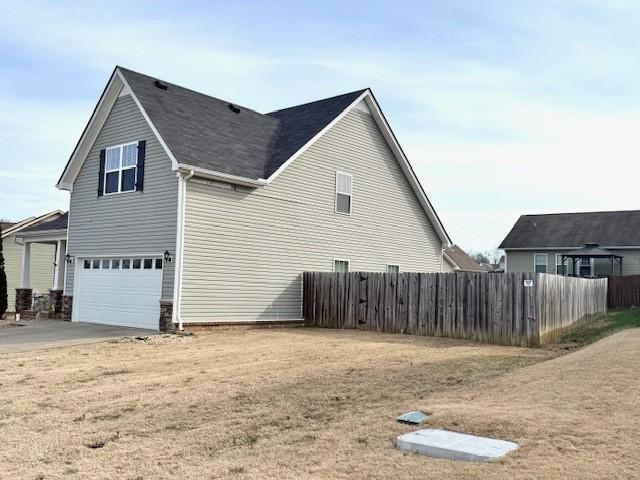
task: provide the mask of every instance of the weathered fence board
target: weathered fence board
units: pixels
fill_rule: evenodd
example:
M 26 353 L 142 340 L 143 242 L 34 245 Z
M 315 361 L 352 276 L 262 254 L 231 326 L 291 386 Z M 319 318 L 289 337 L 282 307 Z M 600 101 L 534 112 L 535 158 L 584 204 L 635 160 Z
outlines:
M 640 275 L 630 275 L 628 276 L 614 276 L 608 277 L 609 284 L 608 291 L 608 306 L 611 308 L 621 308 L 640 307 Z
M 607 279 L 596 280 L 528 273 L 488 274 L 478 273 L 446 273 L 304 272 L 303 311 L 307 325 L 320 327 L 361 329 L 381 332 L 472 339 L 484 342 L 510 345 L 533 346 L 548 342 L 579 322 L 591 320 L 605 314 L 607 302 Z

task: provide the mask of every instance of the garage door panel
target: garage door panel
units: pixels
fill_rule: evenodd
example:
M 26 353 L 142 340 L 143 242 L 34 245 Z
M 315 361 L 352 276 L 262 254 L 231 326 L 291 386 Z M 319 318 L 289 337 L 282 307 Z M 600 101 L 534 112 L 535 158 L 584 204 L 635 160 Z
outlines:
M 143 328 L 158 329 L 158 325 L 160 310 L 159 304 L 162 282 L 162 269 L 150 269 L 92 268 L 80 268 L 78 278 L 77 306 L 78 312 L 76 317 L 78 321 Z

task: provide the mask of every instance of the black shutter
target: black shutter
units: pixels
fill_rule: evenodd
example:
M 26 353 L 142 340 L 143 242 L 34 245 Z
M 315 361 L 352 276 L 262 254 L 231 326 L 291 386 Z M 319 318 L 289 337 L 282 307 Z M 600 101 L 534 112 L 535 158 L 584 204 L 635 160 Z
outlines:
M 99 171 L 99 179 L 98 192 L 98 196 L 102 196 L 104 192 L 104 188 L 105 166 L 105 159 L 106 153 L 105 149 L 100 150 Z
M 144 179 L 145 154 L 146 150 L 146 141 L 142 140 L 138 142 L 137 161 L 137 172 L 136 191 L 143 191 Z

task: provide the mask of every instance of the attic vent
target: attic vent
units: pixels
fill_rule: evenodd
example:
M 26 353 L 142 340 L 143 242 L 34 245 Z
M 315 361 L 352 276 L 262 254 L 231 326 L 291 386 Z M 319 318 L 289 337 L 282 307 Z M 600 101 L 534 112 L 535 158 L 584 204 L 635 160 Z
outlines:
M 230 103 L 229 105 L 228 103 L 228 108 L 233 112 L 237 114 L 240 113 L 240 109 L 234 105 Z
M 155 80 L 154 83 L 154 85 L 158 88 L 162 90 L 167 90 L 168 86 L 163 82 L 159 80 Z

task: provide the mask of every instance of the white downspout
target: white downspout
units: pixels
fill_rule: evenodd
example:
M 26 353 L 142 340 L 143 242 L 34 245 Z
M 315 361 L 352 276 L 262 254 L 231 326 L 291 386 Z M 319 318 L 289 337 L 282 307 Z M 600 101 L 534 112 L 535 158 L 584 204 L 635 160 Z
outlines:
M 179 183 L 178 186 L 178 200 L 177 223 L 176 249 L 174 279 L 174 306 L 172 314 L 172 323 L 178 324 L 178 330 L 182 332 L 183 326 L 181 312 L 181 297 L 183 266 L 184 240 L 185 221 L 186 185 L 187 181 L 195 175 L 192 169 L 186 176 L 179 172 L 177 174 Z

